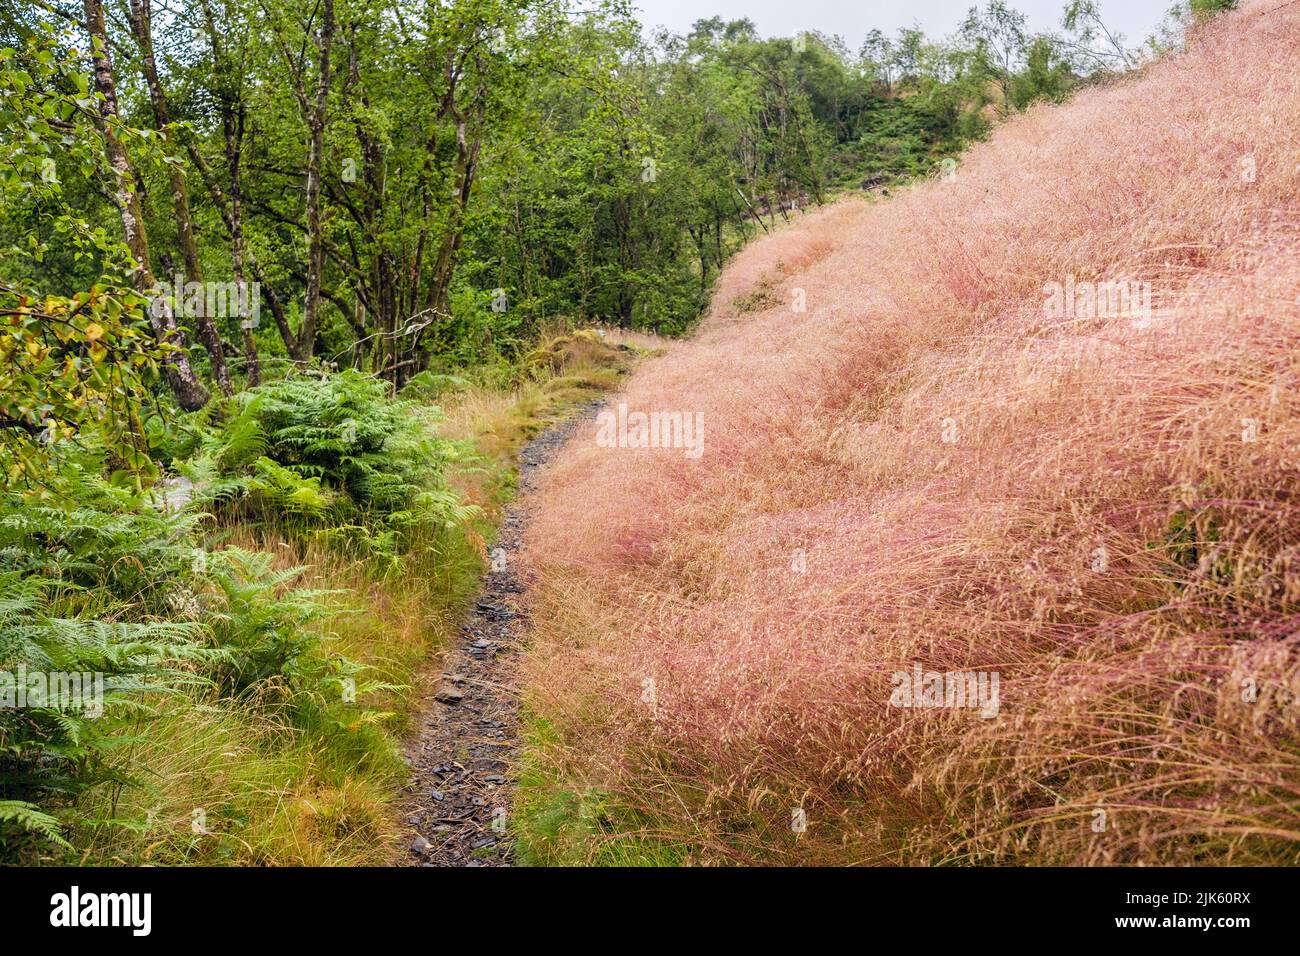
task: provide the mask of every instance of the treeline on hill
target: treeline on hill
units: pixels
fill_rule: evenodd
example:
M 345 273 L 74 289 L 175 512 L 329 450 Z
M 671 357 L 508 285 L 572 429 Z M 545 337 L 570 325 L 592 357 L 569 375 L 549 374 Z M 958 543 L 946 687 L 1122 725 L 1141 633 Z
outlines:
M 689 35 L 648 38 L 620 1 L 593 8 L 536 0 L 462 0 L 441 4 L 347 0 L 191 0 L 187 3 L 0 1 L 0 470 L 0 858 L 30 859 L 73 852 L 92 860 L 370 862 L 383 842 L 382 804 L 403 776 L 394 741 L 410 702 L 402 690 L 429 645 L 423 624 L 401 634 L 377 618 L 375 581 L 398 578 L 428 619 L 426 583 L 450 603 L 476 571 L 476 511 L 446 477 L 472 450 L 439 436 L 436 398 L 471 368 L 487 381 L 516 382 L 542 329 L 597 322 L 674 334 L 690 325 L 727 256 L 750 236 L 845 186 L 881 185 L 926 173 L 999 116 L 1129 61 L 1123 49 L 1100 43 L 1095 9 L 1075 2 L 1065 38 L 1028 38 L 1021 18 L 995 1 L 943 44 L 909 30 L 891 42 L 874 33 L 858 55 L 832 37 L 760 38 L 748 21 L 702 20 Z M 345 555 L 342 578 L 308 565 Z M 589 357 L 603 348 L 594 336 L 573 345 Z
M 321 361 L 371 370 L 399 386 L 423 370 L 516 354 L 546 316 L 676 332 L 697 316 L 712 278 L 735 245 L 796 207 L 823 202 L 831 188 L 925 175 L 995 118 L 1042 98 L 1061 98 L 1084 74 L 1128 65 L 1129 53 L 1104 43 L 1094 7 L 1077 0 L 1068 12 L 1069 35 L 1030 37 L 1020 16 L 997 0 L 970 16 L 950 42 L 931 42 L 913 28 L 890 40 L 873 31 L 856 55 L 834 36 L 760 39 L 750 21 L 701 20 L 687 36 L 646 37 L 619 0 L 587 13 L 536 0 L 382 4 L 323 0 L 308 5 L 262 0 L 198 0 L 164 8 L 143 0 L 94 3 L 31 3 L 2 27 L 17 62 L 44 50 L 56 59 L 50 89 L 82 90 L 87 101 L 65 121 L 77 127 L 123 123 L 120 150 L 107 138 L 113 172 L 61 158 L 52 142 L 50 184 L 63 203 L 97 225 L 127 218 L 136 289 L 190 282 L 257 283 L 258 327 L 242 330 L 236 316 L 196 314 L 181 301 L 173 340 L 192 349 L 191 362 L 170 362 L 185 407 L 201 406 L 208 382 L 227 394 L 238 379 L 256 383 L 264 360 Z M 78 259 L 67 244 L 53 244 L 38 264 L 7 266 L 9 284 L 63 292 L 88 288 L 101 277 L 102 255 Z M 25 204 L 6 230 L 19 236 L 50 209 L 50 202 Z M 70 131 L 48 123 L 27 135 L 64 139 Z M 128 185 L 132 201 L 116 205 L 114 197 Z

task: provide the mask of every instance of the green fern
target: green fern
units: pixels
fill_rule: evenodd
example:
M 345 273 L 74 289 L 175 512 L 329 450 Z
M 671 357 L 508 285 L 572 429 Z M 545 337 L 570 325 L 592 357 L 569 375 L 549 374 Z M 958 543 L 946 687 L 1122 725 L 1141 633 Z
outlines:
M 416 538 L 419 529 L 455 525 L 472 519 L 478 509 L 465 505 L 443 480 L 443 466 L 461 453 L 455 444 L 436 437 L 430 419 L 437 411 L 390 399 L 384 381 L 350 370 L 330 377 L 300 376 L 269 383 L 232 398 L 233 411 L 227 422 L 206 432 L 198 455 L 177 467 L 196 485 L 196 502 L 228 517 L 268 521 L 291 533 L 348 541 L 378 557 L 396 557 Z M 365 535 L 352 535 L 350 528 L 367 528 Z
M 10 800 L 0 800 L 0 824 L 7 824 L 23 832 L 43 838 L 60 847 L 71 850 L 71 844 L 62 836 L 62 826 L 57 819 L 27 802 Z

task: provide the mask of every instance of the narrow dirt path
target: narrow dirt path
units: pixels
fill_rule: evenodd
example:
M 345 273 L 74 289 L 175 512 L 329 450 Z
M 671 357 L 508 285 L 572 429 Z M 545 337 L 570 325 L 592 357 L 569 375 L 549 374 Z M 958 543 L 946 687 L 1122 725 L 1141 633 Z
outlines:
M 401 862 L 414 866 L 511 866 L 513 854 L 508 824 L 520 733 L 517 669 L 527 629 L 520 602 L 526 583 L 517 572 L 525 499 L 534 486 L 536 470 L 550 461 L 581 422 L 593 417 L 605 401 L 597 400 L 582 406 L 573 416 L 543 431 L 523 447 L 519 457 L 519 495 L 506 510 L 484 585 L 460 631 L 457 643 L 447 651 L 442 675 L 427 709 L 417 718 L 417 732 L 407 744 L 406 758 L 413 774 L 400 806 L 408 831 L 407 849 Z

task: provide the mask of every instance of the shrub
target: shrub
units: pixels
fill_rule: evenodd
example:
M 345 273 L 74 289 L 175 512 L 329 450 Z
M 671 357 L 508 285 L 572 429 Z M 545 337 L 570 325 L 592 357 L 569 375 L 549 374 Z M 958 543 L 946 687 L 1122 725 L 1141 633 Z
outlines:
M 0 773 L 5 799 L 0 802 L 0 850 L 9 860 L 68 845 L 63 827 L 79 821 L 76 802 L 87 792 L 102 785 L 135 786 L 146 782 L 150 768 L 135 766 L 128 746 L 160 710 L 163 700 L 179 696 L 214 707 L 235 696 L 241 707 L 277 708 L 294 725 L 319 729 L 345 700 L 355 701 L 388 686 L 365 678 L 363 669 L 326 649 L 320 625 L 326 612 L 322 592 L 289 589 L 297 570 L 273 572 L 270 557 L 233 548 L 209 554 L 197 534 L 196 514 L 162 508 L 160 496 L 115 486 L 98 475 L 91 455 L 78 462 L 63 461 L 59 476 L 38 495 L 0 495 Z M 74 697 L 39 698 L 17 687 L 29 675 L 78 692 Z M 352 706 L 347 719 L 353 727 L 379 717 Z
M 457 445 L 434 436 L 432 420 L 437 411 L 388 397 L 384 381 L 350 370 L 329 377 L 296 376 L 241 393 L 233 399 L 229 420 L 206 427 L 196 457 L 177 466 L 194 485 L 194 500 L 209 504 L 227 519 L 242 517 L 274 523 L 287 528 L 362 540 L 383 554 L 407 550 L 418 532 L 465 521 L 473 514 L 443 482 L 442 467 L 460 453 Z M 364 531 L 358 536 L 346 534 L 350 526 Z
M 60 485 L 57 499 L 30 502 L 11 494 L 0 497 L 0 704 L 0 767 L 6 799 L 0 810 L 0 845 L 8 855 L 33 850 L 33 840 L 63 844 L 58 814 L 88 787 L 125 779 L 116 752 L 124 741 L 114 734 L 124 715 L 138 713 L 145 695 L 174 691 L 195 680 L 195 671 L 214 658 L 200 624 L 176 601 L 177 587 L 190 577 L 189 520 L 160 515 L 132 494 L 82 474 Z M 56 687 L 75 678 L 78 697 L 22 700 L 17 685 L 32 674 Z
M 1195 20 L 1201 22 L 1210 19 L 1219 14 L 1236 8 L 1239 0 L 1189 0 L 1190 9 Z

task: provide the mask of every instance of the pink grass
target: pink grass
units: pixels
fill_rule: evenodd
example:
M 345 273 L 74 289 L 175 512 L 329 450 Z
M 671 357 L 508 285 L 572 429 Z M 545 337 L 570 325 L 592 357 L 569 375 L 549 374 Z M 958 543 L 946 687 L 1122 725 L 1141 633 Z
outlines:
M 696 462 L 673 449 L 599 448 L 592 427 L 573 440 L 538 495 L 528 545 L 537 578 L 535 643 L 528 666 L 530 707 L 560 732 L 562 742 L 544 755 L 571 785 L 596 789 L 702 859 L 802 862 L 1296 862 L 1300 852 L 1300 424 L 1300 8 L 1261 0 L 1204 28 L 1186 54 L 1014 120 L 965 156 L 955 182 L 926 181 L 881 204 L 844 200 L 746 248 L 722 275 L 709 317 L 695 337 L 645 364 L 617 399 L 634 409 L 704 413 L 705 454 Z M 890 675 L 916 660 L 930 671 L 999 671 L 1001 714 L 890 708 Z M 1128 278 L 1150 283 L 1156 320 L 1046 318 L 1043 284 Z M 793 807 L 807 811 L 807 833 L 789 831 Z M 792 311 L 796 288 L 805 291 L 807 311 Z M 1242 178 L 1245 156 L 1255 159 L 1254 182 Z M 658 702 L 642 701 L 648 677 Z

